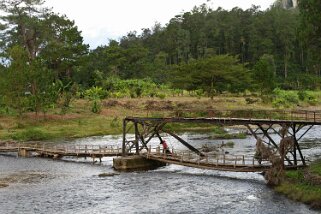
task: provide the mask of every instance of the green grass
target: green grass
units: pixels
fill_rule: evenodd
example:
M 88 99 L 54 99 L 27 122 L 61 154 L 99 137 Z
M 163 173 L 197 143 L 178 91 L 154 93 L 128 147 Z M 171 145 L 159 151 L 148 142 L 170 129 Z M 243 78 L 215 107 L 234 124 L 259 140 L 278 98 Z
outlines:
M 246 139 L 246 134 L 242 133 L 230 134 L 231 133 L 227 133 L 223 134 L 217 134 L 213 136 L 212 135 L 212 139 Z
M 301 181 L 305 178 L 304 177 L 302 170 L 288 170 L 290 171 L 286 171 L 286 177 L 293 180 L 297 180 Z
M 287 181 L 276 187 L 275 190 L 280 193 L 284 194 L 291 199 L 296 201 L 300 201 L 304 203 L 312 205 L 315 208 L 321 208 L 321 187 L 298 182 L 299 183 L 289 182 Z
M 261 118 L 269 116 L 278 118 L 278 115 L 269 115 L 273 105 L 260 102 L 251 105 L 251 110 L 246 103 L 244 97 L 226 94 L 216 97 L 212 100 L 208 98 L 203 97 L 199 99 L 187 96 L 181 97 L 168 97 L 163 101 L 157 98 L 146 98 L 148 97 L 129 99 L 130 98 L 115 99 L 116 105 L 103 105 L 100 115 L 91 113 L 91 108 L 90 104 L 87 100 L 79 99 L 73 100 L 66 114 L 62 115 L 60 108 L 50 109 L 44 118 L 43 114 L 25 113 L 22 118 L 8 113 L 0 114 L 0 140 L 7 140 L 11 139 L 24 141 L 33 140 L 45 140 L 65 138 L 75 138 L 98 135 L 117 134 L 122 133 L 122 119 L 127 116 L 146 117 L 173 117 L 176 108 L 180 109 L 186 116 L 197 117 L 206 117 L 215 114 L 214 116 L 235 117 L 249 117 L 253 116 Z M 246 138 L 246 134 L 229 134 L 221 127 L 208 124 L 198 124 L 186 123 L 184 124 L 169 124 L 164 127 L 175 132 L 207 132 L 215 139 L 242 139 Z M 159 106 L 165 106 L 157 110 L 146 110 L 146 104 L 151 101 L 158 102 Z M 321 92 L 313 92 L 317 97 L 321 98 Z M 321 105 L 314 108 L 321 111 Z M 174 110 L 166 108 L 168 106 L 173 106 Z M 104 103 L 111 100 L 105 100 L 101 102 Z M 184 111 L 184 109 L 190 109 L 190 111 Z
M 30 141 L 49 140 L 53 139 L 74 138 L 78 138 L 90 136 L 109 135 L 122 133 L 121 121 L 118 119 L 107 117 L 96 115 L 98 116 L 73 119 L 65 120 L 61 120 L 45 121 L 39 122 L 35 125 L 31 123 L 24 124 L 24 128 L 15 127 L 8 130 L 3 130 L 0 133 L 1 139 L 11 139 L 19 141 Z
M 284 182 L 280 185 L 274 188 L 276 191 L 287 196 L 288 197 L 293 200 L 302 202 L 308 204 L 317 209 L 321 209 L 321 185 L 315 185 L 306 180 L 305 180 L 304 176 L 305 170 L 316 175 L 320 175 L 321 169 L 321 159 L 312 163 L 307 169 L 301 170 L 292 170 L 286 171 L 286 177 Z
M 315 162 L 310 165 L 310 170 L 311 172 L 320 176 L 321 176 L 321 160 L 319 160 Z
M 31 128 L 28 128 L 24 130 L 9 134 L 9 137 L 14 140 L 23 141 L 34 141 L 47 140 L 52 138 L 51 133 L 48 132 L 40 128 L 36 128 L 35 127 Z
M 234 142 L 230 141 L 226 143 L 225 146 L 229 148 L 233 148 L 235 144 Z
M 170 130 L 176 132 L 184 132 L 188 131 L 195 132 L 210 132 L 214 130 L 220 129 L 220 127 L 212 125 L 204 124 L 186 123 L 173 123 L 169 124 L 166 124 L 164 127 L 165 130 Z

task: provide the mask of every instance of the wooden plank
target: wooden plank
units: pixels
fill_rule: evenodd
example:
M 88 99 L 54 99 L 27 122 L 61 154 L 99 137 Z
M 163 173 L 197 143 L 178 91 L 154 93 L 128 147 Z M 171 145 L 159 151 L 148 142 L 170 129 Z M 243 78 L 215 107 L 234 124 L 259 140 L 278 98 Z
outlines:
M 196 162 L 184 161 L 183 161 L 168 157 L 165 159 L 153 155 L 149 155 L 149 159 L 160 161 L 162 162 L 174 164 L 186 166 L 203 169 L 207 169 L 224 171 L 243 172 L 261 172 L 266 170 L 270 168 L 270 166 L 263 166 L 235 165 L 232 164 L 228 165 L 223 165 L 209 164 L 197 161 Z

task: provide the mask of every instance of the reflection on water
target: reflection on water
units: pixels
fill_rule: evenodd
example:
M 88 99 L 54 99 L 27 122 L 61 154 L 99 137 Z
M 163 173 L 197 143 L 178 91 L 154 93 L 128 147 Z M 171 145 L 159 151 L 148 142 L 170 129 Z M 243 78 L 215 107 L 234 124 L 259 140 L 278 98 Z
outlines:
M 10 187 L 0 188 L 0 213 L 272 213 L 316 213 L 303 204 L 293 202 L 279 195 L 265 185 L 265 181 L 260 174 L 252 173 L 234 173 L 196 169 L 180 166 L 171 165 L 151 171 L 143 172 L 123 173 L 109 177 L 98 177 L 102 173 L 113 173 L 112 164 L 112 158 L 104 158 L 102 165 L 92 165 L 90 160 L 67 158 L 61 161 L 46 159 L 29 158 L 25 159 L 5 156 L 0 156 L 0 182 L 10 183 Z M 303 152 L 305 156 L 314 159 L 316 155 L 321 154 L 320 135 L 316 127 L 303 140 L 303 144 L 308 144 Z M 77 144 L 93 144 L 108 145 L 117 143 L 121 146 L 121 136 L 115 137 L 106 136 L 76 140 L 70 143 Z M 253 153 L 255 141 L 249 137 L 242 140 L 233 140 L 235 143 L 234 148 L 230 148 L 230 153 Z M 183 134 L 183 138 L 193 143 L 194 146 L 198 147 L 207 142 L 205 134 Z M 166 136 L 170 146 L 180 149 L 184 149 L 173 140 Z M 152 141 L 153 146 L 158 146 L 158 141 Z M 210 143 L 219 144 L 222 140 L 217 140 Z

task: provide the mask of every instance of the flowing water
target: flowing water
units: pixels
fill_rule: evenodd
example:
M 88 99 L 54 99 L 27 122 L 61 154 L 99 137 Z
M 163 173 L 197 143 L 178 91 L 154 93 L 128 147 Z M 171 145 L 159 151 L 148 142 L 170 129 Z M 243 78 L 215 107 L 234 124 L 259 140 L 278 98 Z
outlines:
M 280 213 L 319 213 L 316 211 L 310 210 L 308 206 L 290 200 L 276 193 L 265 185 L 265 181 L 261 175 L 256 173 L 234 173 L 195 169 L 181 166 L 170 165 L 154 170 L 141 172 L 121 173 L 108 177 L 98 177 L 102 173 L 115 173 L 112 167 L 112 158 L 103 158 L 103 164 L 94 164 L 88 159 L 65 158 L 59 161 L 47 159 L 29 158 L 17 158 L 13 156 L 0 155 L 0 181 L 9 183 L 9 187 L 0 188 L 0 213 L 133 213 L 269 213 L 273 214 Z M 320 127 L 315 127 L 302 139 L 303 155 L 312 160 L 321 156 L 321 140 Z M 73 144 L 85 144 L 102 145 L 121 144 L 121 136 L 106 136 L 81 139 L 66 143 Z M 255 140 L 248 135 L 247 139 L 239 140 L 227 140 L 235 142 L 234 147 L 227 150 L 233 154 L 254 154 Z M 209 140 L 209 134 L 201 134 L 188 133 L 179 135 L 198 148 L 205 144 L 221 144 L 223 140 Z M 183 149 L 183 147 L 168 136 L 164 136 L 170 147 L 177 149 Z M 152 141 L 153 146 L 159 145 L 157 141 Z

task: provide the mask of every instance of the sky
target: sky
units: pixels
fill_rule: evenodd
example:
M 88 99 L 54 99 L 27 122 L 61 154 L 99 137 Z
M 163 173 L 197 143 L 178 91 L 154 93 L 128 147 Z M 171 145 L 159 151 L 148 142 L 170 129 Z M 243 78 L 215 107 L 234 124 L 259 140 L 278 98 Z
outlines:
M 205 0 L 88 0 L 47 0 L 45 5 L 48 7 L 52 7 L 54 12 L 67 15 L 69 19 L 74 20 L 82 34 L 85 43 L 90 45 L 91 48 L 95 48 L 100 45 L 108 44 L 109 39 L 113 39 L 118 40 L 132 30 L 140 33 L 142 28 L 150 28 L 157 22 L 161 23 L 164 26 L 170 19 L 179 14 L 190 11 L 194 6 L 198 6 L 204 3 L 208 4 L 212 9 L 216 9 L 219 6 L 225 9 L 231 9 L 234 7 L 239 7 L 245 9 L 250 8 L 252 4 L 260 6 L 263 11 L 270 6 L 275 0 L 213 0 L 209 1 Z

